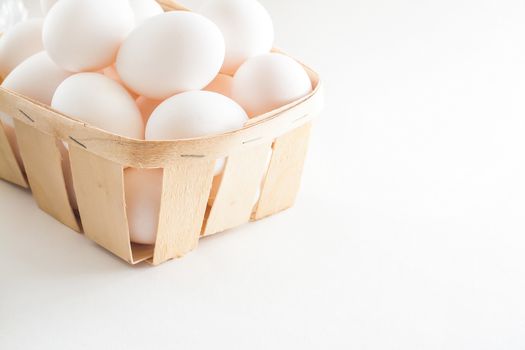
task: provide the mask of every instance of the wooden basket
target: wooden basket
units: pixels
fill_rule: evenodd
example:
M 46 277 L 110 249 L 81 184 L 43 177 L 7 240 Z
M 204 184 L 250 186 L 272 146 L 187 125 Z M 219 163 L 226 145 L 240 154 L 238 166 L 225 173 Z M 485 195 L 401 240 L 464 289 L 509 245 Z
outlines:
M 147 261 L 155 265 L 182 256 L 197 247 L 199 238 L 210 235 L 275 214 L 292 206 L 297 194 L 306 153 L 312 119 L 322 108 L 322 85 L 316 73 L 305 67 L 315 89 L 311 94 L 291 104 L 251 120 L 242 129 L 224 134 L 187 140 L 165 141 L 144 141 L 130 139 L 106 132 L 56 112 L 44 105 L 7 90 L 0 88 L 0 111 L 14 118 L 16 136 L 25 171 L 19 167 L 3 126 L 0 129 L 0 178 L 22 187 L 30 188 L 39 207 L 62 223 L 79 232 L 84 231 L 85 236 L 131 264 Z M 152 246 L 131 243 L 126 213 L 123 171 L 129 167 L 148 169 L 163 168 L 163 186 L 156 244 Z M 78 205 L 78 213 L 70 204 L 64 178 L 59 140 L 68 144 L 72 174 Z M 214 179 L 214 163 L 226 156 L 227 160 L 223 176 Z M 186 10 L 170 1 L 159 1 L 166 10 Z M 255 206 L 253 202 L 258 190 L 261 196 Z M 212 186 L 215 199 L 208 204 Z M 272 155 L 269 164 L 267 157 L 271 151 Z

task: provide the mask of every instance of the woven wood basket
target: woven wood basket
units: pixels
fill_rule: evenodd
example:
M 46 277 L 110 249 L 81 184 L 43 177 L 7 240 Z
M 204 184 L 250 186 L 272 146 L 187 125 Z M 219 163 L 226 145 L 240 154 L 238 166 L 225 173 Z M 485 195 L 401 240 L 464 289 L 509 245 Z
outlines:
M 14 119 L 16 138 L 25 170 L 20 167 L 8 139 L 4 126 L 0 124 L 0 178 L 24 188 L 30 188 L 39 207 L 65 225 L 77 231 L 131 264 L 147 261 L 155 265 L 183 256 L 197 246 L 199 239 L 274 214 L 293 206 L 299 188 L 301 175 L 306 154 L 312 119 L 320 112 L 322 105 L 322 85 L 316 73 L 305 66 L 315 89 L 311 94 L 287 106 L 250 120 L 244 128 L 225 134 L 186 140 L 166 141 L 144 141 L 130 139 L 109 133 L 53 111 L 48 107 L 0 87 L 0 111 Z M 156 245 L 131 244 L 125 205 L 124 170 L 129 167 L 148 169 L 163 168 L 163 186 Z M 67 156 L 61 150 L 60 141 L 67 143 L 75 192 L 78 203 L 78 211 L 71 207 L 62 166 L 62 157 Z M 214 178 L 214 165 L 217 159 L 227 158 L 224 174 Z M 159 1 L 166 10 L 187 10 L 171 1 Z M 254 199 L 260 190 L 260 197 L 254 206 Z M 272 155 L 269 164 L 267 158 L 270 151 Z M 212 192 L 214 200 L 209 200 Z

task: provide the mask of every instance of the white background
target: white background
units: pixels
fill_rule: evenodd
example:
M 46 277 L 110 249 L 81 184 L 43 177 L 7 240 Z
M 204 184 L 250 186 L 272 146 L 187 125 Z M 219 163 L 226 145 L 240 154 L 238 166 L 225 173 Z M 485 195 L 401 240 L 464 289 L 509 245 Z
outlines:
M 326 109 L 315 128 L 301 194 L 295 207 L 288 212 L 202 241 L 197 251 L 185 258 L 155 268 L 145 265 L 131 267 L 38 211 L 29 194 L 0 181 L 0 349 L 19 349 L 416 349 L 525 349 L 525 77 L 525 3 L 520 0 L 326 0 L 260 0 L 274 16 L 278 45 L 319 71 L 327 83 Z M 200 1 L 185 1 L 192 6 Z

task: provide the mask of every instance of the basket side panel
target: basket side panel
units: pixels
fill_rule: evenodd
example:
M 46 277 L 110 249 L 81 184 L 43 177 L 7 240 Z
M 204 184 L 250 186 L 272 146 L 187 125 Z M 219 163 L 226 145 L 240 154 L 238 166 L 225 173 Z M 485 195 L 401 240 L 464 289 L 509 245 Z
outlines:
M 101 158 L 78 146 L 70 144 L 70 154 L 73 177 L 80 215 L 86 236 L 95 242 L 128 262 L 133 263 L 127 218 L 125 208 L 123 169 L 121 165 Z
M 0 178 L 25 188 L 29 188 L 23 174 L 22 173 L 12 149 L 7 135 L 4 127 L 0 121 Z
M 301 178 L 304 162 L 306 157 L 311 127 L 311 123 L 308 123 L 276 139 L 273 148 L 273 152 L 266 178 L 263 184 L 261 195 L 254 217 L 257 220 L 274 214 L 289 208 L 293 205 L 300 187 Z
M 232 155 L 228 158 L 226 166 L 218 192 L 209 214 L 204 232 L 204 235 L 211 235 L 243 224 L 249 222 L 252 213 L 265 171 L 267 170 L 267 163 L 268 157 L 271 151 L 271 143 L 266 143 Z
M 15 120 L 15 126 L 17 138 L 22 158 L 24 162 L 26 173 L 32 190 L 33 196 L 38 206 L 44 211 L 65 225 L 79 232 L 80 228 L 72 208 L 70 204 L 66 188 L 62 166 L 62 156 L 57 146 L 57 141 L 53 136 L 43 133 L 31 126 Z
M 206 159 L 183 159 L 172 166 L 164 169 L 162 198 L 157 237 L 153 261 L 154 266 L 168 260 L 181 257 L 196 248 L 200 235 L 212 183 L 215 161 Z

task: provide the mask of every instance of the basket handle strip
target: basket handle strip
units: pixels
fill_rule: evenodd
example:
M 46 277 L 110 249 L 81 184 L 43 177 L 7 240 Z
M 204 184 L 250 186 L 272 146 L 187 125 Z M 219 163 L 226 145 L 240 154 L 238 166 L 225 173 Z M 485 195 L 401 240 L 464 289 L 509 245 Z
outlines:
M 196 156 L 214 160 L 226 157 L 231 153 L 249 148 L 254 144 L 261 144 L 274 139 L 285 132 L 290 131 L 309 122 L 321 108 L 322 102 L 321 96 L 318 92 L 311 95 L 291 106 L 287 106 L 274 112 L 274 116 L 261 119 L 257 118 L 242 129 L 224 134 L 192 139 L 169 141 L 153 141 L 133 140 L 112 134 L 64 116 L 42 105 L 24 98 L 17 94 L 0 88 L 0 110 L 25 123 L 32 124 L 40 130 L 63 140 L 68 141 L 73 139 L 97 155 L 120 164 L 126 167 L 145 168 L 162 168 L 171 165 L 183 157 Z M 27 115 L 33 119 L 34 123 L 27 119 Z

